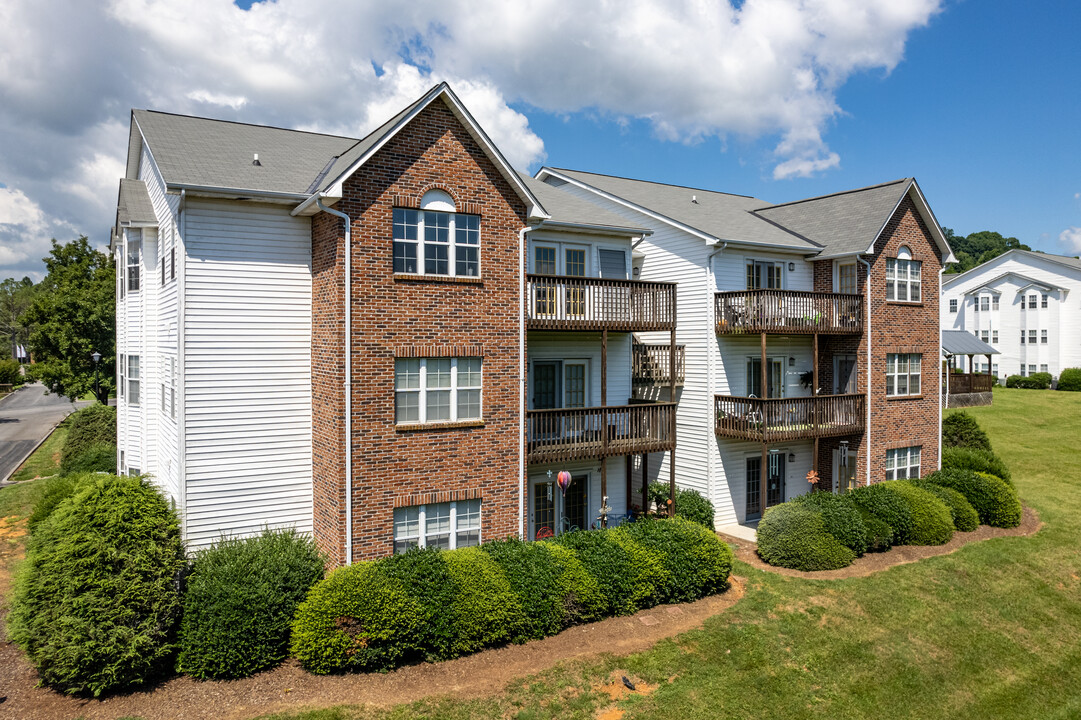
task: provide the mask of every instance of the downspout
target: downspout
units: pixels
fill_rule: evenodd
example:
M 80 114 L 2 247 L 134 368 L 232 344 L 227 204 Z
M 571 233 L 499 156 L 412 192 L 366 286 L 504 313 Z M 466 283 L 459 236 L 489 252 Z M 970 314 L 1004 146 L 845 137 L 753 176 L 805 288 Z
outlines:
M 945 389 L 941 380 L 942 373 L 941 370 L 942 346 L 941 313 L 941 294 L 942 276 L 945 270 L 944 264 L 940 269 L 938 276 L 938 280 L 939 316 L 938 324 L 939 330 L 939 353 L 937 358 L 938 362 L 937 370 L 940 381 L 940 398 L 938 420 L 938 465 L 937 469 L 942 470 L 942 430 L 943 412 L 944 406 L 948 400 L 948 385 L 950 377 L 949 370 L 947 366 L 946 381 Z M 988 370 L 991 371 L 990 360 Z
M 352 536 L 353 516 L 352 499 L 353 495 L 352 478 L 352 448 L 351 425 L 352 394 L 351 389 L 351 307 L 352 303 L 351 292 L 351 220 L 347 214 L 323 205 L 321 197 L 316 196 L 316 205 L 321 210 L 342 219 L 345 223 L 344 245 L 345 265 L 343 288 L 343 298 L 345 305 L 344 355 L 345 375 L 343 388 L 345 396 L 344 434 L 345 438 L 345 493 L 346 499 L 345 562 L 347 566 L 352 564 Z
M 186 224 L 185 220 L 186 190 L 181 188 L 177 212 L 178 216 L 177 221 L 180 248 L 176 252 L 180 267 L 177 277 L 177 375 L 180 380 L 178 390 L 179 398 L 177 418 L 177 443 L 179 451 L 177 474 L 177 484 L 179 500 L 179 511 L 182 527 L 182 536 L 186 541 L 188 521 L 186 510 L 187 499 L 186 464 L 187 449 L 186 444 L 186 410 L 185 329 L 186 305 L 185 301 L 186 291 Z
M 871 380 L 872 345 L 871 328 L 871 300 L 870 285 L 871 267 L 870 263 L 857 255 L 856 259 L 866 267 L 865 283 L 866 311 L 866 325 L 865 329 L 867 339 L 866 362 L 866 398 L 865 402 L 866 418 L 865 428 L 866 460 L 866 484 L 871 485 L 871 390 L 870 386 Z
M 717 287 L 714 265 L 714 258 L 724 252 L 729 243 L 723 242 L 720 247 L 712 251 L 707 259 L 707 317 L 713 325 L 707 329 L 707 417 L 708 437 L 713 439 L 707 443 L 709 450 L 706 455 L 707 461 L 707 477 L 709 500 L 714 501 L 714 479 L 715 462 L 713 448 L 716 444 L 719 454 L 719 443 L 716 436 L 716 404 L 714 398 L 717 391 L 716 382 L 717 371 L 716 364 L 717 344 L 716 325 L 717 321 L 715 296 Z
M 519 232 L 519 268 L 520 272 L 519 293 L 519 401 L 519 492 L 518 503 L 519 525 L 519 539 L 525 539 L 525 504 L 526 482 L 525 452 L 526 444 L 525 432 L 526 400 L 526 320 L 527 310 L 525 234 L 535 229 L 535 226 L 525 226 Z

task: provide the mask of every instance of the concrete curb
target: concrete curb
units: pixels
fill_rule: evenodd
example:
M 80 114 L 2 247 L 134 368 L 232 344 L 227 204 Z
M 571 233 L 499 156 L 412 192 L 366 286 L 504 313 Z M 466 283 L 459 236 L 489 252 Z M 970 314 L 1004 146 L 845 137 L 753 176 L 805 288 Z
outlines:
M 4 478 L 0 480 L 0 488 L 19 484 L 30 481 L 8 482 L 9 478 L 17 472 L 31 455 L 32 455 L 47 441 L 59 426 L 62 423 L 72 414 L 70 413 L 59 420 L 31 450 L 23 457 L 12 471 Z

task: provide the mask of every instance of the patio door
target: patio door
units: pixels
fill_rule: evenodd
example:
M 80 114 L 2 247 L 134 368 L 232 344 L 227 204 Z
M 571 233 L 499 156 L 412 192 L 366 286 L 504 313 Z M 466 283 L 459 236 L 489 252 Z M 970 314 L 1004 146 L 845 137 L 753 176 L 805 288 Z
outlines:
M 767 358 L 767 394 L 763 394 L 761 384 L 762 365 L 760 357 L 748 358 L 746 369 L 747 373 L 747 397 L 763 398 L 761 397 L 778 398 L 783 396 L 783 366 L 782 359 L 774 358 Z
M 835 448 L 832 452 L 832 476 L 833 486 L 835 493 L 842 494 L 856 488 L 857 484 L 856 479 L 856 468 L 855 459 L 850 452 L 846 453 L 845 464 L 842 465 L 841 451 Z
M 767 498 L 766 508 L 782 503 L 785 496 L 785 474 L 786 458 L 783 452 L 770 452 L 767 456 L 766 478 Z M 761 502 L 761 475 L 762 461 L 761 456 L 751 456 L 746 459 L 746 497 L 745 520 L 759 519 L 762 513 Z
M 748 260 L 746 268 L 747 272 L 747 289 L 782 289 L 782 263 Z
M 857 394 L 857 356 L 852 354 L 834 356 L 834 371 L 833 394 Z
M 574 530 L 589 528 L 588 505 L 588 487 L 590 479 L 589 473 L 574 474 L 565 496 L 562 497 L 555 480 L 555 472 L 552 478 L 538 478 L 531 483 L 530 540 L 541 540 Z
M 533 409 L 551 409 L 560 407 L 560 361 L 538 361 L 533 362 Z

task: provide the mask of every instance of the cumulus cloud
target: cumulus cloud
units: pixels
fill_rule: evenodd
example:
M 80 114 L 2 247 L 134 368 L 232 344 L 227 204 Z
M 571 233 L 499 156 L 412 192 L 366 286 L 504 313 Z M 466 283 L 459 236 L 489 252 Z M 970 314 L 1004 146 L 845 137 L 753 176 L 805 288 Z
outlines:
M 645 120 L 663 140 L 692 143 L 709 138 L 762 138 L 773 147 L 773 176 L 779 179 L 825 172 L 842 162 L 823 139 L 840 112 L 835 93 L 851 75 L 872 70 L 887 73 L 901 61 L 909 32 L 928 23 L 942 0 L 747 0 L 738 4 L 692 0 L 626 0 L 622 2 L 545 0 L 511 3 L 500 0 L 413 0 L 408 3 L 342 3 L 331 0 L 281 0 L 258 3 L 244 11 L 227 0 L 115 0 L 102 3 L 73 3 L 62 0 L 7 0 L 0 4 L 0 128 L 6 145 L 0 156 L 0 184 L 19 188 L 50 218 L 100 237 L 107 232 L 127 137 L 128 109 L 144 107 L 362 137 L 439 80 L 448 80 L 512 164 L 526 169 L 544 160 L 544 142 L 530 129 L 526 113 L 531 107 L 558 114 L 600 116 L 619 124 Z
M 1068 250 L 1072 254 L 1081 253 L 1081 227 L 1075 226 L 1071 226 L 1062 231 L 1058 237 L 1060 244 Z

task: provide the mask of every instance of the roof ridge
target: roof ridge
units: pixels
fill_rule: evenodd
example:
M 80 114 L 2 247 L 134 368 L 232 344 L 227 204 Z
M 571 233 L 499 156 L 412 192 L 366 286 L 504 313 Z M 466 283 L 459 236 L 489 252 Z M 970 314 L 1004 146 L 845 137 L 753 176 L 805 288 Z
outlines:
M 189 119 L 203 120 L 209 122 L 237 125 L 266 129 L 271 129 L 294 133 L 319 136 L 352 141 L 356 144 L 360 139 L 350 136 L 302 130 L 291 128 L 232 120 L 227 120 L 196 115 L 156 110 L 145 108 L 133 108 L 133 112 L 142 112 Z
M 738 197 L 759 200 L 761 199 L 753 196 L 678 184 L 661 182 L 595 172 L 550 166 L 542 166 L 542 169 L 547 169 L 557 171 L 578 173 L 642 183 L 691 190 L 708 193 L 733 197 Z
M 750 212 L 758 213 L 776 208 L 794 205 L 808 202 L 857 193 L 912 181 L 915 179 L 911 177 L 907 177 L 896 180 L 880 183 L 859 188 L 841 191 L 783 203 L 772 204 L 767 207 L 757 209 Z

